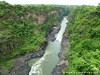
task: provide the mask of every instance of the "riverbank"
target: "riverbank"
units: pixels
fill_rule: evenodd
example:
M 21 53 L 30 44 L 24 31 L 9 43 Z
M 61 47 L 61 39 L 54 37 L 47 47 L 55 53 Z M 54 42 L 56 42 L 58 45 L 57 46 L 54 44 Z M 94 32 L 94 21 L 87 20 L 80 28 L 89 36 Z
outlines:
M 42 57 L 44 55 L 46 46 L 48 45 L 48 41 L 52 41 L 55 40 L 55 34 L 57 34 L 61 27 L 60 26 L 52 28 L 50 34 L 49 32 L 46 38 L 47 40 L 47 41 L 43 43 L 45 44 L 42 44 L 42 45 L 36 52 L 32 51 L 25 54 L 21 56 L 20 55 L 15 58 L 11 61 L 13 61 L 13 64 L 11 68 L 10 69 L 6 69 L 5 67 L 1 69 L 0 68 L 1 75 L 28 75 L 31 68 L 28 64 L 28 62 L 32 59 L 34 59 Z

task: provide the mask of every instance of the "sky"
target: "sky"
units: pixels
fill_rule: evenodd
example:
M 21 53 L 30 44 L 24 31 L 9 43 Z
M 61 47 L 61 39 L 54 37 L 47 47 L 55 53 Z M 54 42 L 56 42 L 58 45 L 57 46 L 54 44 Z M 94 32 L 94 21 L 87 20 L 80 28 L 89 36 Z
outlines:
M 5 1 L 11 4 L 53 4 L 66 5 L 98 5 L 99 2 L 100 4 L 100 0 L 0 0 L 1 1 Z

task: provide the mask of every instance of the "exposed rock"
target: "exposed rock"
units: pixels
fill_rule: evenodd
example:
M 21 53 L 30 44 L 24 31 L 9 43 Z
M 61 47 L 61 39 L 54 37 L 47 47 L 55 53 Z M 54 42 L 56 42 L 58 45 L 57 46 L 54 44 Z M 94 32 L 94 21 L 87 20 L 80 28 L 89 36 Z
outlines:
M 62 26 L 57 26 L 59 27 L 55 27 L 51 30 L 53 30 L 50 34 L 49 36 L 48 34 L 48 40 L 51 41 L 53 41 L 57 38 L 55 36 L 59 31 L 61 27 Z
M 38 24 L 40 24 L 44 23 L 44 22 L 46 19 L 46 15 L 42 14 L 38 16 Z
M 45 51 L 44 51 L 46 47 L 47 43 L 46 41 L 40 48 L 38 48 L 40 49 L 35 52 L 31 52 L 24 54 L 26 55 L 15 57 L 17 58 L 13 59 L 14 61 L 13 66 L 9 71 L 8 75 L 28 75 L 31 68 L 29 67 L 28 62 L 30 59 L 41 57 L 44 55 Z M 6 75 L 5 73 L 4 75 Z
M 62 69 L 67 65 L 65 64 L 61 64 L 63 65 L 57 65 L 56 68 L 55 67 L 52 73 L 52 75 L 61 75 L 62 73 L 61 74 Z
M 52 11 L 47 14 L 49 15 L 59 12 L 56 10 Z
M 15 58 L 13 66 L 11 70 L 8 74 L 9 75 L 28 75 L 28 73 L 30 69 L 25 59 L 23 58 L 25 57 L 21 57 L 16 59 Z
M 2 70 L 0 66 L 0 75 L 7 75 L 9 71 L 8 71 L 6 67 L 2 67 Z
M 27 12 L 26 15 L 22 16 L 21 15 L 21 19 L 26 18 L 28 19 L 29 17 L 33 17 L 32 18 L 37 20 L 39 25 L 40 24 L 41 24 L 45 22 L 46 20 L 47 15 L 51 15 L 58 12 L 59 11 L 56 10 L 52 11 L 47 14 L 43 13 L 39 14 L 38 15 L 33 12 L 31 13 Z
M 4 40 L 1 38 L 0 39 L 0 43 L 3 43 Z

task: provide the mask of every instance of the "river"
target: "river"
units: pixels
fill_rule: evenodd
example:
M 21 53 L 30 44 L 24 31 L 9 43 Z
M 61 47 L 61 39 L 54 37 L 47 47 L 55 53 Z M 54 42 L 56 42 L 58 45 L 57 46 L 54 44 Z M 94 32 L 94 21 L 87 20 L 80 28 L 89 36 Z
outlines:
M 67 24 L 66 23 L 68 22 L 66 18 L 63 18 L 62 22 L 61 23 L 61 28 L 59 32 L 54 36 L 56 37 L 55 41 L 51 42 L 50 40 L 47 46 L 45 51 L 46 51 L 44 55 L 42 56 L 44 57 L 42 57 L 37 61 L 34 63 L 33 64 L 29 73 L 29 75 L 52 75 L 52 72 L 55 67 L 59 61 L 58 53 L 60 52 L 61 47 L 61 43 L 63 36 L 63 34 L 65 30 Z

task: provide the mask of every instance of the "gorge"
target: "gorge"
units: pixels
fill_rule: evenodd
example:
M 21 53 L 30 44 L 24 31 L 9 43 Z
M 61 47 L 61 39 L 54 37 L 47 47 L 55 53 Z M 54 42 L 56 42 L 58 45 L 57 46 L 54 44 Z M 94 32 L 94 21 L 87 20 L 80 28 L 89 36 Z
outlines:
M 97 5 L 99 6 L 81 5 L 43 5 L 45 4 L 37 5 L 33 4 L 25 5 L 12 5 L 4 1 L 0 1 L 0 75 L 100 75 L 100 4 Z

